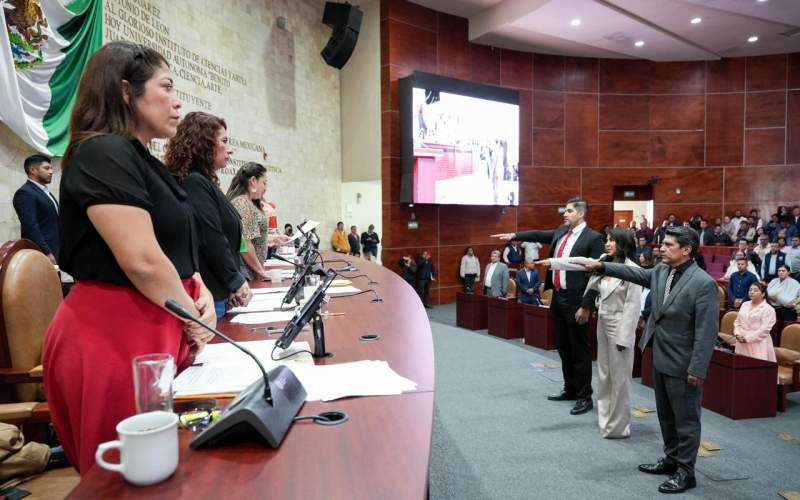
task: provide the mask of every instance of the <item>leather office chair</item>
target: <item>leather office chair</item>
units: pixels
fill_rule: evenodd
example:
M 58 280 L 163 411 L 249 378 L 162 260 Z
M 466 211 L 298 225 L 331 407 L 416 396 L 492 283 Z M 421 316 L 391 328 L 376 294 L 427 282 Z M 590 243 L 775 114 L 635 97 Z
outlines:
M 509 279 L 508 288 L 506 296 L 506 298 L 510 299 L 514 299 L 516 300 L 518 298 L 517 293 L 517 285 L 515 280 L 513 279 Z
M 726 290 L 722 286 L 718 285 L 718 292 L 720 303 L 720 311 L 724 311 L 727 307 L 727 294 Z
M 548 305 L 550 304 L 552 299 L 553 291 L 552 289 L 548 289 L 541 293 L 541 301 L 542 305 Z
M 734 328 L 734 323 L 738 315 L 738 311 L 728 311 L 722 318 L 720 322 L 720 329 L 719 336 L 729 344 L 731 345 L 735 345 L 733 334 Z
M 63 299 L 60 280 L 51 262 L 32 242 L 25 240 L 11 240 L 0 247 L 0 404 L 0 420 L 13 424 L 49 422 L 49 412 L 43 396 L 41 358 L 45 333 L 58 307 Z
M 780 347 L 775 348 L 776 357 L 778 362 L 778 386 L 777 399 L 778 411 L 782 412 L 786 411 L 786 395 L 791 392 L 800 391 L 800 324 L 792 324 L 783 329 L 781 335 Z

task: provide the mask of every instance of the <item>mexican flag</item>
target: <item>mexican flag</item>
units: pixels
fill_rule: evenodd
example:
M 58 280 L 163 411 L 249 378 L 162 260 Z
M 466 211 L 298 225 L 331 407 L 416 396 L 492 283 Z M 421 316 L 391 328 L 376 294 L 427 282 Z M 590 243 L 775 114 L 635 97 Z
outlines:
M 102 46 L 102 0 L 0 0 L 0 103 L 0 120 L 38 151 L 55 156 L 62 156 L 67 144 L 67 131 L 81 73 L 92 54 Z

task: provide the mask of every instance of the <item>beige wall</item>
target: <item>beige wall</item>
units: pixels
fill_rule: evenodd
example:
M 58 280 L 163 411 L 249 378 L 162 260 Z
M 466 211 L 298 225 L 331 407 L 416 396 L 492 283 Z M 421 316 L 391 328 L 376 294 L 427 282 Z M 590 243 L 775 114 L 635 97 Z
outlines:
M 153 46 L 166 55 L 172 67 L 180 97 L 184 102 L 183 112 L 205 111 L 225 117 L 235 149 L 234 163 L 225 169 L 221 178 L 224 190 L 241 162 L 256 161 L 266 164 L 270 170 L 268 197 L 278 204 L 279 223 L 297 223 L 306 217 L 322 221 L 321 235 L 335 224 L 341 210 L 341 133 L 339 71 L 326 65 L 319 54 L 330 35 L 330 28 L 321 24 L 324 0 L 198 0 L 177 2 L 166 0 L 105 0 L 105 40 L 126 39 Z M 0 235 L 4 240 L 18 236 L 18 222 L 10 204 L 12 193 L 25 181 L 20 162 L 32 151 L 0 124 Z M 280 16 L 286 19 L 285 29 L 278 28 L 276 19 Z M 160 156 L 164 145 L 156 143 L 152 149 Z
M 364 13 L 360 34 L 354 53 L 341 72 L 342 185 L 341 217 L 349 231 L 350 225 L 357 225 L 360 233 L 370 224 L 374 224 L 379 235 L 382 235 L 381 143 L 380 104 L 380 0 L 367 0 L 358 6 Z

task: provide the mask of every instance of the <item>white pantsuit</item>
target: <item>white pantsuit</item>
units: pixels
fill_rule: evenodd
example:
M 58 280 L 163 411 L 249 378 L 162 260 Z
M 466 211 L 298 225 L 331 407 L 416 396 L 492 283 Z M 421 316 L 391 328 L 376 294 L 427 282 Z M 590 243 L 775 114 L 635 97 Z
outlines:
M 597 393 L 598 422 L 601 434 L 605 438 L 621 438 L 630 436 L 630 391 L 635 344 L 635 332 L 640 315 L 642 286 L 615 278 L 594 275 L 588 282 L 587 290 L 598 290 L 597 307 L 598 316 L 597 331 L 598 354 L 597 361 L 598 374 Z M 566 263 L 567 259 L 551 259 L 551 265 L 554 269 L 559 268 L 571 269 L 573 265 Z M 628 259 L 626 265 L 637 266 L 634 262 Z M 626 347 L 621 351 L 617 350 L 617 346 Z

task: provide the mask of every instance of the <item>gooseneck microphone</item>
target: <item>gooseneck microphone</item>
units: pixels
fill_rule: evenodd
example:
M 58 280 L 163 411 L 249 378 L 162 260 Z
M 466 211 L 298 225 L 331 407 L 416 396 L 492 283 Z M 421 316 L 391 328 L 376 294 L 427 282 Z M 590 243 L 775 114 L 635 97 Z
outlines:
M 262 364 L 254 354 L 224 334 L 202 322 L 173 299 L 165 301 L 166 308 L 180 317 L 198 324 L 215 335 L 230 343 L 253 359 L 261 370 L 262 376 L 242 391 L 227 407 L 219 418 L 194 438 L 190 444 L 192 449 L 215 445 L 230 441 L 263 441 L 275 449 L 281 443 L 306 399 L 307 394 L 303 386 L 291 370 L 285 366 L 278 366 L 267 373 Z
M 195 323 L 234 346 L 241 351 L 251 357 L 258 366 L 262 374 L 264 381 L 264 400 L 272 405 L 272 398 L 269 383 L 269 379 L 266 371 L 261 363 L 253 353 L 240 345 L 235 341 L 221 332 L 207 325 L 188 311 L 176 301 L 172 299 L 168 299 L 165 303 L 166 308 L 180 317 Z

